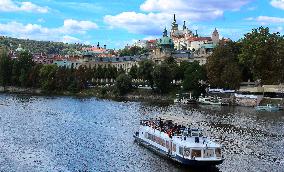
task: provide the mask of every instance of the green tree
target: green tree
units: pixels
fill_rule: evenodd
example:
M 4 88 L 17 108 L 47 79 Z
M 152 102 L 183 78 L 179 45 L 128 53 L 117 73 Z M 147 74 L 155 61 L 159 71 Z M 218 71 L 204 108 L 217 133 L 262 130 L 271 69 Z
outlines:
M 30 87 L 36 88 L 40 87 L 40 80 L 39 73 L 42 66 L 43 65 L 36 65 L 34 66 L 33 66 L 29 74 L 28 81 L 28 82 L 27 86 Z
M 10 58 L 9 58 L 7 53 L 4 51 L 2 51 L 0 55 L 0 84 L 4 87 L 10 84 L 12 75 L 12 62 Z
M 42 89 L 49 92 L 51 91 L 55 91 L 56 89 L 57 84 L 56 81 L 56 76 L 55 78 L 58 68 L 56 65 L 44 65 L 40 70 L 39 74 L 40 78 L 41 78 L 40 83 Z
M 159 92 L 164 93 L 166 93 L 170 91 L 171 86 L 171 82 L 173 79 L 172 71 L 170 67 L 167 63 L 163 63 L 160 65 L 155 66 L 155 67 L 152 74 L 153 75 L 153 79 L 154 83 L 157 88 Z
M 151 87 L 153 88 L 153 79 L 152 72 L 154 68 L 154 63 L 150 60 L 144 60 L 140 62 L 139 63 L 139 67 L 138 71 L 139 75 L 144 81 L 148 81 Z
M 263 84 L 275 84 L 279 82 L 279 78 L 280 76 L 278 72 L 279 70 L 277 67 L 278 60 L 281 56 L 279 46 L 284 37 L 277 33 L 270 33 L 269 28 L 259 27 L 261 28 L 253 29 L 251 33 L 247 33 L 242 40 L 242 46 L 241 51 L 239 55 L 240 62 L 250 70 L 253 76 L 254 81 L 255 80 L 260 78 Z M 283 53 L 282 56 L 283 59 Z
M 133 65 L 135 66 L 132 66 L 129 72 L 129 75 L 132 77 L 130 78 L 137 79 L 138 79 L 138 69 L 137 65 Z
M 202 84 L 202 81 L 206 81 L 206 70 L 204 66 L 200 66 L 198 62 L 197 61 L 193 61 L 195 62 L 189 64 L 185 72 L 185 77 L 183 83 L 183 89 L 187 91 L 191 91 L 193 92 L 193 96 L 197 97 L 202 93 L 205 91 L 205 85 Z
M 22 86 L 27 87 L 29 83 L 28 82 L 29 74 L 31 71 L 34 65 L 35 65 L 33 61 L 32 56 L 31 54 L 25 51 L 23 52 L 21 52 L 18 59 L 19 63 L 20 72 L 19 81 L 21 85 Z
M 131 82 L 132 79 L 126 74 L 120 74 L 116 79 L 116 87 L 120 95 L 126 94 L 126 93 L 130 91 L 132 87 Z
M 219 46 L 215 48 L 213 53 L 207 60 L 206 68 L 207 70 L 207 75 L 210 86 L 215 87 L 231 89 L 237 89 L 242 79 L 240 68 L 238 61 L 238 56 L 240 49 L 240 44 L 235 42 L 229 42 L 225 44 L 220 44 Z

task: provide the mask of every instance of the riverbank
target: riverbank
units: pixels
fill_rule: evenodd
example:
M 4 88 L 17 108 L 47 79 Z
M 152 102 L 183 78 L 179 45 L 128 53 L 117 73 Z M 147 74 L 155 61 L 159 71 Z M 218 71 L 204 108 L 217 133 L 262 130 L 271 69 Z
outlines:
M 126 101 L 142 101 L 153 102 L 151 101 L 157 102 L 172 103 L 175 97 L 175 93 L 174 92 L 167 94 L 163 95 L 159 94 L 152 90 L 146 89 L 133 89 L 128 93 L 124 95 L 118 95 L 116 92 L 114 87 L 96 87 L 85 89 L 81 91 L 76 93 L 67 91 L 57 92 L 46 92 L 40 89 L 31 88 L 27 88 L 13 87 L 9 86 L 4 88 L 0 86 L 0 93 L 22 94 L 34 95 L 51 96 L 65 96 L 86 97 L 95 97 L 103 99 L 119 100 Z

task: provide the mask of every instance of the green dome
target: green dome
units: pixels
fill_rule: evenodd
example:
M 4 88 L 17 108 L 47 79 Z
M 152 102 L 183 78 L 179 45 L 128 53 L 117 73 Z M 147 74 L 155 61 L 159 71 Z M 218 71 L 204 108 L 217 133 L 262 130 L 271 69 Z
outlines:
M 159 45 L 174 45 L 174 44 L 171 38 L 167 37 L 163 37 L 159 39 L 158 42 Z

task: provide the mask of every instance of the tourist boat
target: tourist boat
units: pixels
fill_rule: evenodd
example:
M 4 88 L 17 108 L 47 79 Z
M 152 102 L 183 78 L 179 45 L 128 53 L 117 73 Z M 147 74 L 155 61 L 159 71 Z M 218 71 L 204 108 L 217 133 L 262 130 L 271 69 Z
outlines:
M 222 105 L 222 99 L 218 97 L 210 97 L 212 96 L 204 97 L 200 96 L 198 99 L 198 102 L 202 104 L 209 105 Z
M 137 142 L 142 145 L 152 150 L 165 157 L 184 165 L 195 166 L 214 166 L 220 164 L 224 161 L 221 151 L 221 145 L 212 141 L 206 137 L 202 136 L 202 131 L 199 129 L 195 129 L 175 124 L 170 120 L 160 120 L 142 120 L 140 123 L 140 127 L 138 132 L 135 132 L 134 137 Z
M 271 104 L 268 104 L 264 106 L 257 106 L 255 109 L 259 111 L 277 111 L 281 110 L 281 107 L 280 106 L 276 106 Z
M 176 94 L 176 99 L 174 99 L 174 103 L 189 104 L 196 104 L 196 100 L 191 96 L 191 94 L 190 92 L 188 99 L 187 96 L 188 94 L 186 93 L 184 94 L 183 95 L 181 98 L 180 94 Z

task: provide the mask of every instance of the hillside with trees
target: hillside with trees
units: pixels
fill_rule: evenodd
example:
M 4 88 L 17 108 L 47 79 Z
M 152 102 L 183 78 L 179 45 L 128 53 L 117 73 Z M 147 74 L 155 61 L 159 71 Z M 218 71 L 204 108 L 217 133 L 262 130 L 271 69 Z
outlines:
M 8 37 L 0 36 L 0 47 L 14 51 L 18 48 L 19 44 L 24 49 L 29 51 L 31 53 L 37 53 L 54 54 L 58 54 L 63 55 L 70 54 L 68 55 L 76 54 L 76 51 L 80 51 L 83 47 L 91 47 L 90 45 L 78 44 L 72 44 L 60 42 L 42 41 L 38 41 L 26 39 L 20 39 Z

